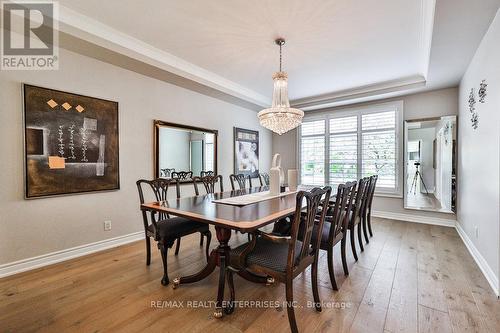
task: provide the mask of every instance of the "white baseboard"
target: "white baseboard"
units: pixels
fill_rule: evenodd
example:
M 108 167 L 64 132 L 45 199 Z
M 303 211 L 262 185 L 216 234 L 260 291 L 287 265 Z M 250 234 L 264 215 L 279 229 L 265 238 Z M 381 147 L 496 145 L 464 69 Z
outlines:
M 34 269 L 86 255 L 107 249 L 133 242 L 144 238 L 144 231 L 133 233 L 104 240 L 71 248 L 46 254 L 9 263 L 0 265 L 0 278 L 15 274 Z
M 462 240 L 466 246 L 469 252 L 479 267 L 493 290 L 498 297 L 500 296 L 499 291 L 499 282 L 498 278 L 487 262 L 475 246 L 469 237 L 465 232 L 459 223 L 457 221 L 456 225 L 456 229 Z
M 382 218 L 412 222 L 443 226 L 450 227 L 455 227 L 456 220 L 451 219 L 447 219 L 432 217 L 423 216 L 410 214 L 398 213 L 382 211 L 373 211 L 371 216 Z

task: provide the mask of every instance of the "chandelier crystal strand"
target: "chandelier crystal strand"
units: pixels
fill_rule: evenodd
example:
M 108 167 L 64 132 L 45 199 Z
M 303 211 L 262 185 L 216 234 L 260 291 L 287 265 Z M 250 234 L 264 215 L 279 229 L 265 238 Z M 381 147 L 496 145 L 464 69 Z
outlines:
M 280 71 L 273 74 L 274 87 L 273 91 L 272 106 L 259 112 L 258 117 L 261 125 L 266 128 L 280 135 L 289 131 L 295 128 L 301 124 L 304 112 L 298 109 L 290 108 L 290 105 L 288 97 L 288 88 L 287 81 L 288 77 L 286 72 L 282 71 L 282 58 L 281 49 L 285 42 L 283 39 L 276 40 L 276 44 L 280 46 Z

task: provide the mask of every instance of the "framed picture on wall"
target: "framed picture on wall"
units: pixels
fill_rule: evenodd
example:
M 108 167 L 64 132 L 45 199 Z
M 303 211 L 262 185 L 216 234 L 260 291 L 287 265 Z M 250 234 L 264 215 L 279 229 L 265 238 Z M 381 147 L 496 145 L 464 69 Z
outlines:
M 118 123 L 118 103 L 106 100 L 24 84 L 23 88 L 24 96 L 24 120 L 25 198 L 37 198 L 50 196 L 119 189 L 119 146 Z
M 253 178 L 258 177 L 259 173 L 259 132 L 257 131 L 234 127 L 234 174 L 240 174 L 249 175 Z

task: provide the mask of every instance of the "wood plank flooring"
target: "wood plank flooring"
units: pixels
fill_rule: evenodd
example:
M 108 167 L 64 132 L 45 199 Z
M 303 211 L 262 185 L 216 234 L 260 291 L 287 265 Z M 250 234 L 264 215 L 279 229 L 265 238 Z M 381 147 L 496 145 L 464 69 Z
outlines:
M 374 235 L 356 263 L 350 254 L 348 258 L 350 275 L 346 278 L 342 271 L 339 248 L 335 248 L 335 268 L 339 292 L 332 291 L 326 266 L 326 253 L 321 253 L 319 279 L 321 300 L 325 303 L 320 314 L 307 304 L 313 301 L 309 271 L 298 277 L 294 284 L 294 295 L 300 307 L 296 309 L 299 331 L 305 332 L 500 332 L 500 303 L 491 289 L 454 229 L 450 228 L 381 219 L 374 219 Z M 162 267 L 158 251 L 154 247 L 151 267 L 145 265 L 145 245 L 142 241 L 0 280 L 0 332 L 258 332 L 290 332 L 286 311 L 279 303 L 267 308 L 264 303 L 237 308 L 233 314 L 220 320 L 212 318 L 218 275 L 213 273 L 208 279 L 194 284 L 181 286 L 176 290 L 161 285 Z M 198 246 L 199 237 L 194 235 L 182 240 L 180 255 L 175 257 L 172 250 L 168 257 L 170 278 L 195 272 L 205 263 L 204 250 Z M 236 296 L 239 301 L 284 301 L 284 286 L 279 284 L 269 287 L 253 284 L 235 276 Z M 232 245 L 244 242 L 247 235 L 236 234 L 231 241 Z

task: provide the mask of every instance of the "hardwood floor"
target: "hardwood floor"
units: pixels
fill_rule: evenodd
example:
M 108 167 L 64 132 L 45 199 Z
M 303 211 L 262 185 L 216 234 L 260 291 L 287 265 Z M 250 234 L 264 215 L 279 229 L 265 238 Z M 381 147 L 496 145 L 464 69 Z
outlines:
M 326 252 L 321 254 L 319 281 L 323 311 L 318 313 L 306 303 L 313 301 L 309 271 L 295 279 L 294 294 L 300 307 L 295 310 L 300 332 L 500 332 L 500 304 L 454 229 L 382 219 L 374 219 L 374 235 L 357 262 L 349 255 L 349 277 L 343 275 L 340 258 L 340 249 L 335 248 L 335 267 L 339 292 L 334 292 L 330 285 L 326 263 Z M 281 306 L 268 308 L 256 306 L 237 308 L 233 314 L 218 320 L 211 317 L 216 295 L 217 275 L 213 274 L 206 280 L 190 285 L 182 285 L 177 290 L 160 285 L 162 273 L 161 260 L 158 252 L 154 247 L 151 267 L 145 265 L 144 241 L 124 246 L 0 280 L 0 332 L 144 332 L 148 331 L 171 332 L 289 332 L 286 310 Z M 171 278 L 195 272 L 205 261 L 203 248 L 198 247 L 199 235 L 193 235 L 183 240 L 179 257 L 169 254 L 169 274 Z M 236 276 L 235 280 L 237 301 L 284 301 L 284 285 L 278 285 L 267 287 L 250 283 Z M 246 235 L 238 234 L 232 238 L 232 245 L 246 241 Z M 205 302 L 213 308 L 195 307 L 194 301 Z

